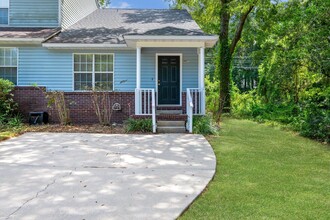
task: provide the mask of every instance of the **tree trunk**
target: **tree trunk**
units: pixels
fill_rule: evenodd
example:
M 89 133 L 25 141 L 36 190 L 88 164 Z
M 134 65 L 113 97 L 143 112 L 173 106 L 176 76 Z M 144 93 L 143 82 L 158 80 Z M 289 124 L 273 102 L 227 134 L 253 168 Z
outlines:
M 219 78 L 220 82 L 220 97 L 217 117 L 219 122 L 222 111 L 223 112 L 230 112 L 230 71 L 231 55 L 229 45 L 229 22 L 230 16 L 229 11 L 228 0 L 221 0 L 222 6 L 220 13 L 220 24 L 221 22 L 220 31 L 220 47 L 218 59 L 219 59 L 219 69 L 218 69 L 220 76 Z
M 220 23 L 220 47 L 218 59 L 220 59 L 218 63 L 219 63 L 220 83 L 220 96 L 218 112 L 217 116 L 217 120 L 220 121 L 221 112 L 230 113 L 231 109 L 231 90 L 230 67 L 233 53 L 234 53 L 236 46 L 238 42 L 241 38 L 241 36 L 247 17 L 254 7 L 254 5 L 250 6 L 246 12 L 242 14 L 238 23 L 235 34 L 229 47 L 229 19 L 230 21 L 229 4 L 230 0 L 221 0 Z

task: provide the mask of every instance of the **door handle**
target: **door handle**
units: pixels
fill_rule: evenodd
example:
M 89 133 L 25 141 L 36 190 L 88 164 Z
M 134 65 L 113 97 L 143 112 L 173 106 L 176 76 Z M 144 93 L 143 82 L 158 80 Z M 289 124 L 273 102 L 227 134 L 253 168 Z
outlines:
M 158 86 L 160 86 L 160 80 L 158 80 Z

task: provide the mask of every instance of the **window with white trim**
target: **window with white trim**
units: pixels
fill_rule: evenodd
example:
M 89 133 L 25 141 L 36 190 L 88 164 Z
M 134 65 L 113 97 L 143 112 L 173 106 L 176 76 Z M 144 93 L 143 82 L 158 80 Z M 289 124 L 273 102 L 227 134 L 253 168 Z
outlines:
M 79 91 L 90 90 L 94 90 L 113 91 L 114 62 L 114 54 L 74 54 L 74 90 Z
M 9 0 L 0 0 L 0 25 L 8 25 L 9 23 Z
M 12 82 L 16 85 L 17 85 L 17 63 L 18 49 L 16 48 L 0 48 L 0 78 L 6 79 L 11 81 Z

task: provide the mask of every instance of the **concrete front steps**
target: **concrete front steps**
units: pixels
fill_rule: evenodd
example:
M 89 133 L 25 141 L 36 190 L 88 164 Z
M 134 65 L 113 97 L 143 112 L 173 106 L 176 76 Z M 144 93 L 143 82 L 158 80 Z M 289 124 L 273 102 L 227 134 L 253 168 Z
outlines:
M 159 107 L 156 112 L 157 124 L 157 132 L 160 133 L 186 133 L 186 125 L 187 115 L 183 114 L 182 108 L 180 107 L 170 107 L 172 108 L 167 107 L 163 108 Z
M 186 133 L 185 121 L 179 120 L 181 121 L 170 121 L 166 120 L 168 121 L 157 121 L 157 132 L 160 133 Z

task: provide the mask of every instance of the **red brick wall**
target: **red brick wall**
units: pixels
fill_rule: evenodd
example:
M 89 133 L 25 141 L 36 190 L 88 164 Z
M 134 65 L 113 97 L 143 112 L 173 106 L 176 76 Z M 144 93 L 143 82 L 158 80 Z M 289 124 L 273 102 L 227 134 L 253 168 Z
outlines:
M 57 112 L 53 109 L 47 107 L 47 101 L 44 93 L 41 89 L 45 90 L 45 87 L 38 88 L 32 87 L 23 87 L 17 86 L 14 91 L 14 98 L 19 106 L 19 111 L 27 122 L 29 113 L 31 112 L 45 111 L 49 113 L 49 119 L 51 123 L 59 123 Z M 99 123 L 92 104 L 90 92 L 66 92 L 65 97 L 70 110 L 70 116 L 73 124 L 94 124 Z M 134 92 L 109 92 L 111 102 L 110 107 L 115 103 L 120 103 L 122 110 L 120 111 L 113 111 L 112 116 L 112 122 L 121 123 L 129 117 L 129 116 L 134 115 L 135 110 L 134 97 L 135 96 Z M 186 93 L 182 92 L 182 107 L 175 107 L 174 109 L 182 109 L 184 114 L 186 114 Z M 178 118 L 165 117 L 160 120 L 167 120 L 176 119 Z M 181 116 L 183 120 L 187 116 Z M 167 109 L 165 106 L 161 109 Z M 135 117 L 139 119 L 139 116 Z
M 14 91 L 14 100 L 18 103 L 19 107 L 19 112 L 23 115 L 25 120 L 27 120 L 29 112 L 42 111 L 47 111 L 50 117 L 49 119 L 51 123 L 59 123 L 58 117 L 56 111 L 47 107 L 47 101 L 44 94 L 40 89 L 33 87 L 16 87 Z M 70 116 L 73 124 L 92 124 L 99 123 L 92 104 L 91 97 L 91 92 L 66 92 L 65 97 L 70 110 Z M 111 108 L 114 103 L 120 103 L 122 110 L 120 111 L 113 111 L 112 116 L 112 122 L 121 123 L 134 113 L 134 92 L 109 92 L 110 100 L 110 104 Z

